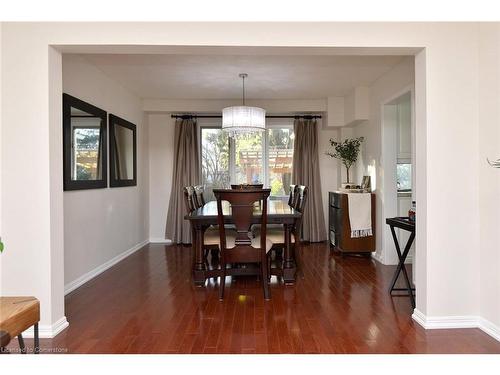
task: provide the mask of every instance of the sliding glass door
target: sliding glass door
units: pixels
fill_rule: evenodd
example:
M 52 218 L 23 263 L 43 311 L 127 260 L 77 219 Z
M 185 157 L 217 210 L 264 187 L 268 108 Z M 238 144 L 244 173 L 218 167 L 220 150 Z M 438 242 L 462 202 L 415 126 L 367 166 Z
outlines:
M 289 196 L 289 187 L 291 183 L 293 156 L 293 140 L 294 142 L 293 126 L 285 127 L 281 126 L 267 128 L 267 173 L 267 186 L 271 188 L 271 195 L 279 197 Z
M 231 174 L 231 183 L 236 184 L 257 184 L 261 183 L 265 184 L 264 168 L 263 163 L 264 147 L 263 136 L 263 132 L 251 132 L 253 133 L 243 134 L 231 139 L 230 140 L 230 150 L 234 159 L 234 167 Z
M 221 129 L 219 124 L 200 124 L 200 147 L 202 179 L 202 183 L 205 187 L 205 194 L 208 200 L 213 199 L 212 188 L 229 188 L 231 184 L 239 184 L 246 183 L 250 184 L 263 183 L 265 187 L 271 188 L 271 196 L 275 199 L 288 197 L 292 171 L 293 155 L 293 125 L 290 121 L 276 124 L 270 124 L 265 132 L 250 133 L 241 135 L 235 138 L 231 138 Z
M 201 128 L 200 147 L 202 183 L 205 187 L 205 200 L 213 200 L 214 198 L 212 191 L 215 188 L 225 188 L 230 186 L 229 157 L 229 136 L 219 128 Z

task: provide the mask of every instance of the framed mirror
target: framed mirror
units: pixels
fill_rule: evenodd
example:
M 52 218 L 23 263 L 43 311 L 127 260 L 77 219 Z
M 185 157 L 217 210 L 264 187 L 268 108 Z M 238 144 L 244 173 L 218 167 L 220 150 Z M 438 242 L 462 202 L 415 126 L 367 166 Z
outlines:
M 73 190 L 103 188 L 107 187 L 107 140 L 106 136 L 107 128 L 107 113 L 103 110 L 68 94 L 63 94 L 63 160 L 64 190 Z
M 110 113 L 109 118 L 110 144 L 110 187 L 137 186 L 137 164 L 136 125 Z

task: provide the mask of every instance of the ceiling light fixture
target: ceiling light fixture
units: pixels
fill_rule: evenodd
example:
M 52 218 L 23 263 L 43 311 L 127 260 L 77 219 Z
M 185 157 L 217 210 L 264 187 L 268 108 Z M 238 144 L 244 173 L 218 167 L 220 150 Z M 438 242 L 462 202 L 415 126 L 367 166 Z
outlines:
M 265 129 L 265 120 L 266 112 L 263 108 L 247 106 L 245 104 L 245 79 L 249 76 L 245 72 L 238 75 L 243 81 L 243 106 L 235 106 L 227 107 L 222 110 L 222 129 L 228 133 L 231 138 L 238 134 L 242 134 L 251 132 L 264 131 Z

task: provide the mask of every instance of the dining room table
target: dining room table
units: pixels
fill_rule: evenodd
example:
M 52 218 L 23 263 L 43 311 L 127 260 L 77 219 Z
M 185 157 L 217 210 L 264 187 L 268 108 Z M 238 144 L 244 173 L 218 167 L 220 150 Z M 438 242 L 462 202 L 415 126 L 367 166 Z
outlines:
M 297 267 L 294 248 L 291 241 L 291 234 L 296 222 L 302 215 L 299 211 L 289 206 L 287 202 L 283 200 L 268 199 L 267 204 L 267 224 L 282 224 L 284 229 L 284 253 L 282 262 L 275 262 L 275 266 L 271 268 L 271 275 L 275 275 L 282 278 L 286 284 L 294 284 Z M 220 276 L 220 270 L 216 267 L 209 267 L 204 258 L 204 233 L 209 227 L 218 225 L 217 201 L 210 201 L 201 207 L 194 210 L 185 216 L 185 220 L 189 220 L 194 230 L 193 246 L 194 250 L 194 258 L 192 274 L 195 284 L 199 286 L 203 286 L 207 279 Z M 233 267 L 226 270 L 226 275 L 236 276 L 237 275 L 260 275 L 259 267 L 248 267 Z M 231 208 L 229 202 L 222 200 L 222 207 L 225 225 L 230 225 L 234 223 L 231 213 Z M 262 202 L 254 204 L 253 212 L 254 216 L 253 224 L 260 224 L 262 213 Z

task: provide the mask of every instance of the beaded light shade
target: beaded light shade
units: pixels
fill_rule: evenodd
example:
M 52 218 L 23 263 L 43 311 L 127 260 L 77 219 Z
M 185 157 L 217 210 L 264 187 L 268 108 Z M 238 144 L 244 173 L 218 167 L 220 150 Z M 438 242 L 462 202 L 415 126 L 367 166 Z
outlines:
M 241 106 L 233 106 L 222 109 L 222 128 L 229 133 L 230 137 L 238 134 L 265 130 L 265 110 L 257 107 Z
M 229 136 L 233 137 L 238 134 L 240 134 L 265 130 L 265 120 L 266 112 L 263 108 L 255 107 L 245 106 L 245 79 L 248 75 L 244 73 L 239 75 L 243 81 L 243 105 L 227 107 L 222 110 L 222 129 L 227 132 L 228 132 Z

